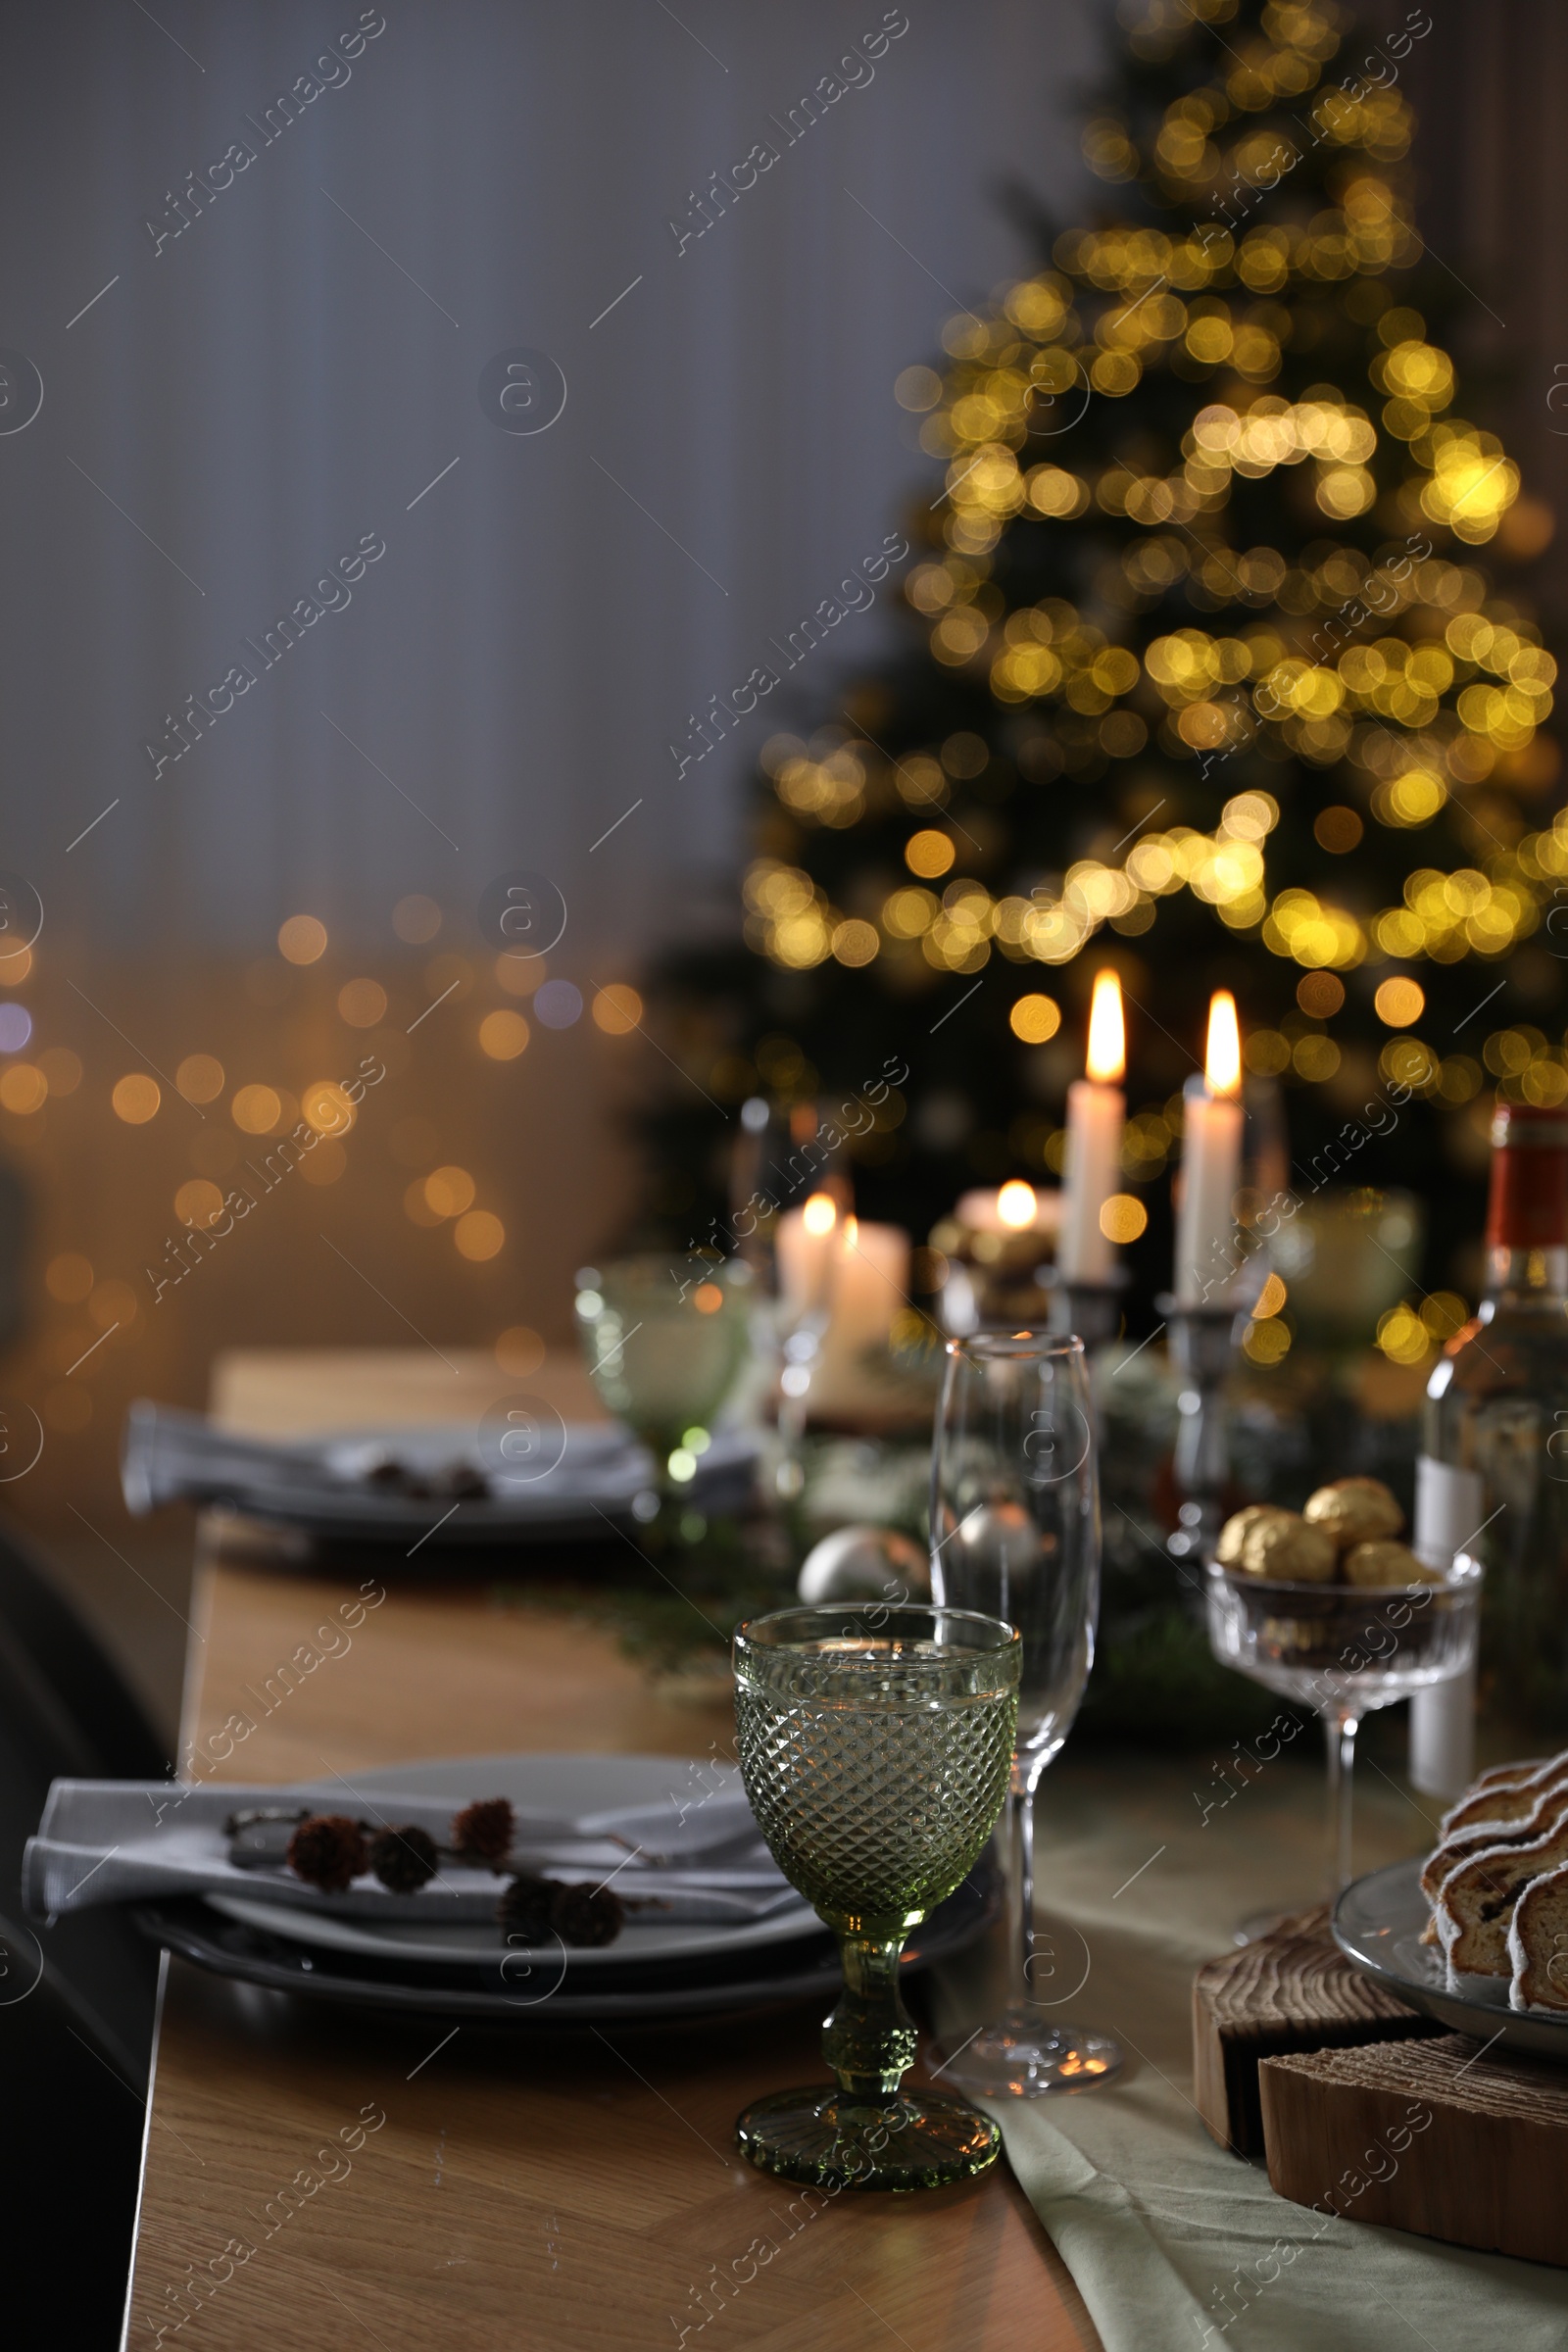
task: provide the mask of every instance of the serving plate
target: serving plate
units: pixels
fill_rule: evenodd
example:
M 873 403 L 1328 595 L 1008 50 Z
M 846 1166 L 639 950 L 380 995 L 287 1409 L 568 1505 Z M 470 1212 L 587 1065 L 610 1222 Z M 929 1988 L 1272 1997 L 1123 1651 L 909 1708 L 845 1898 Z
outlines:
M 1410 2005 L 1456 2032 L 1504 2048 L 1568 2065 L 1568 2011 L 1560 2017 L 1543 2011 L 1517 2012 L 1508 2007 L 1508 1980 L 1487 1980 L 1488 1989 L 1449 1989 L 1442 1947 L 1420 1943 L 1433 1907 L 1418 1884 L 1424 1861 L 1416 1858 L 1393 1864 L 1358 1879 L 1342 1893 L 1333 1910 L 1332 1929 L 1340 1948 L 1350 1961 Z

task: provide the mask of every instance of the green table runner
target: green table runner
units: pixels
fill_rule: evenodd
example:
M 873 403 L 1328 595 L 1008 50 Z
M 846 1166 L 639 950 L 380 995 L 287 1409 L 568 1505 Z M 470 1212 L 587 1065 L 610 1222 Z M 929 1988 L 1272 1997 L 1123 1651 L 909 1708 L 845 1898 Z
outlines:
M 1041 1929 L 1048 1941 L 1044 1993 L 1061 2019 L 1114 2033 L 1128 2056 L 1117 2084 L 1065 2097 L 992 2103 L 1013 2169 L 1075 2279 L 1108 2352 L 1179 2352 L 1180 2347 L 1267 2347 L 1267 2352 L 1468 2352 L 1502 2339 L 1513 2352 L 1561 2352 L 1568 2339 L 1568 2273 L 1319 2214 L 1275 2196 L 1262 2164 L 1232 2157 L 1211 2141 L 1192 2103 L 1191 1982 L 1198 1965 L 1225 1947 L 1239 1916 L 1313 1900 L 1323 1869 L 1322 1784 L 1317 1755 L 1279 1758 L 1224 1803 L 1213 1758 L 1100 1757 L 1087 1749 L 1054 1764 L 1041 1787 L 1037 1843 Z M 1357 1867 L 1367 1869 L 1422 1848 L 1426 1825 L 1409 1798 L 1364 1757 L 1357 1796 Z M 952 2045 L 983 2016 L 989 1994 L 976 1972 L 944 1984 L 942 2020 Z

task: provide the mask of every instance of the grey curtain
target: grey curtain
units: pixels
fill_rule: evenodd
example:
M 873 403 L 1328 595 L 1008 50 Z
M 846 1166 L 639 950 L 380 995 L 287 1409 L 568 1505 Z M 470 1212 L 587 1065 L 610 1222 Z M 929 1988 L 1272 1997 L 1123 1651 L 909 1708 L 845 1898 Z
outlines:
M 285 0 L 70 0 L 3 15 L 6 424 L 25 415 L 38 371 L 43 408 L 24 429 L 0 432 L 0 509 L 9 589 L 0 659 L 4 854 L 44 895 L 52 941 L 111 958 L 265 952 L 287 913 L 316 912 L 341 947 L 388 945 L 391 905 L 413 890 L 468 918 L 499 868 L 546 870 L 572 909 L 563 962 L 628 964 L 732 869 L 741 776 L 784 698 L 682 774 L 668 747 L 879 544 L 930 471 L 891 392 L 898 369 L 930 354 L 942 320 L 1022 258 L 993 192 L 1007 172 L 1064 198 L 1080 177 L 1071 98 L 1098 54 L 1087 11 L 1069 0 L 994 0 L 981 10 L 797 0 L 787 9 L 636 0 L 355 7 Z M 878 609 L 848 621 L 799 680 L 813 702 L 883 625 Z M 506 415 L 479 397 L 487 362 L 511 384 Z

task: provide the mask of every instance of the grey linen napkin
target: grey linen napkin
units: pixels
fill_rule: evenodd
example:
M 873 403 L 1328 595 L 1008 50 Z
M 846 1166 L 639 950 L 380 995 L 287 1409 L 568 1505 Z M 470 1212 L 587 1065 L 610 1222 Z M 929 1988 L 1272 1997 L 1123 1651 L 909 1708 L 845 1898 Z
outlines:
M 52 1785 L 39 1829 L 24 1850 L 21 1886 L 27 1915 L 42 1921 L 83 1908 L 175 1894 L 223 1894 L 364 1918 L 472 1923 L 492 1920 L 505 1879 L 489 1870 L 444 1860 L 435 1878 L 414 1895 L 396 1895 L 366 1875 L 340 1894 L 324 1894 L 284 1867 L 241 1868 L 230 1859 L 226 1822 L 234 1812 L 304 1804 L 321 1812 L 348 1814 L 376 1826 L 417 1825 L 441 1843 L 451 1835 L 451 1800 L 419 1800 L 405 1793 L 320 1784 L 249 1786 L 58 1780 Z M 608 1881 L 626 1901 L 651 1906 L 636 1915 L 645 1923 L 745 1922 L 771 1917 L 800 1900 L 768 1855 L 743 1792 L 716 1791 L 675 1821 L 668 1802 L 573 1817 L 517 1811 L 511 1867 L 596 1886 Z

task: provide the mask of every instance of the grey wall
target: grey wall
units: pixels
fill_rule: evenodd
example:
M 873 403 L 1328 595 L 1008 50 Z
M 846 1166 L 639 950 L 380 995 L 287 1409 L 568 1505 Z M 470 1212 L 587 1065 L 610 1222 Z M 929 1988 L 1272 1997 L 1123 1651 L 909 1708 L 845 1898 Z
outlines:
M 792 148 L 771 125 L 883 17 L 879 1 L 794 0 L 787 9 L 652 0 L 386 2 L 385 27 L 270 146 L 249 125 L 359 19 L 356 6 L 195 0 L 57 0 L 0 16 L 0 340 L 38 368 L 45 397 L 36 421 L 0 439 L 6 614 L 0 637 L 0 864 L 24 870 L 48 904 L 51 944 L 87 959 L 268 949 L 284 914 L 309 907 L 344 946 L 389 942 L 390 905 L 411 889 L 468 910 L 498 866 L 545 868 L 572 904 L 574 955 L 634 951 L 688 919 L 694 888 L 732 869 L 744 759 L 764 728 L 676 778 L 666 745 L 710 693 L 727 689 L 896 522 L 901 500 L 933 474 L 890 390 L 898 369 L 928 355 L 944 317 L 1014 268 L 1023 252 L 991 196 L 1005 172 L 1066 198 L 1080 178 L 1075 130 L 1060 120 L 1097 51 L 1082 0 L 909 1 L 908 29 Z M 181 759 L 156 775 L 142 746 L 188 695 L 213 686 L 364 532 L 385 539 L 385 557 Z M 475 386 L 490 356 L 515 344 L 543 348 L 564 373 L 566 409 L 546 432 L 514 437 L 483 416 Z M 784 150 L 757 186 L 681 254 L 665 220 L 760 138 Z M 258 155 L 180 235 L 166 199 L 244 138 Z M 848 623 L 840 642 L 859 659 L 880 620 Z M 837 653 L 824 650 L 806 690 L 827 689 Z M 589 847 L 639 796 L 645 805 L 599 850 Z

